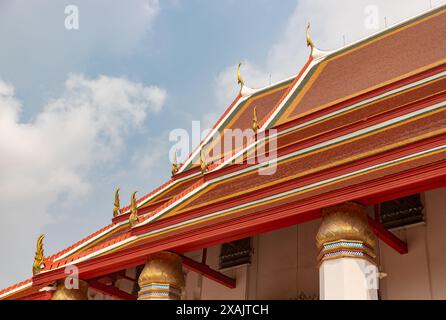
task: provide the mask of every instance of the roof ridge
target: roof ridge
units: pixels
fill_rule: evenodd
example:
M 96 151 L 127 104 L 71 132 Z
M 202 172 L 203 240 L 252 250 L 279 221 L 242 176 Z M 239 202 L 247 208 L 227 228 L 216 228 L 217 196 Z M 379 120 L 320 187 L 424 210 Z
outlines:
M 424 17 L 428 17 L 438 12 L 446 9 L 446 3 L 444 3 L 433 7 L 423 11 L 413 16 L 408 17 L 401 20 L 388 26 L 383 29 L 363 37 L 351 43 L 333 50 L 328 51 L 326 52 L 330 52 L 320 60 L 324 60 L 331 57 L 336 55 L 344 51 L 347 51 L 362 43 L 366 43 L 370 40 L 384 34 L 388 33 L 389 31 L 396 30 L 404 26 Z M 318 62 L 320 62 L 318 58 Z
M 30 283 L 32 283 L 32 278 L 28 278 L 28 279 L 22 281 L 11 285 L 1 290 L 0 291 L 0 296 L 5 294 L 15 289 Z M 1 296 L 0 299 L 3 299 Z

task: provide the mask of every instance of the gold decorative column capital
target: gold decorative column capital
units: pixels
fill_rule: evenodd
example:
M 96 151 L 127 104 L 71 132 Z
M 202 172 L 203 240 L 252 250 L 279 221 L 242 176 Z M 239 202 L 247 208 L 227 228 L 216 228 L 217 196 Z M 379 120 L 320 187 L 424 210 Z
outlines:
M 172 252 L 163 251 L 161 252 L 153 253 L 148 256 L 145 266 L 139 277 L 138 282 L 140 289 L 138 300 L 156 299 L 180 299 L 182 290 L 185 286 L 185 280 L 182 267 L 182 257 Z
M 376 242 L 376 237 L 369 225 L 364 206 L 358 203 L 352 202 L 347 202 L 322 209 L 322 222 L 320 227 L 316 236 L 316 244 L 321 253 L 319 258 L 322 260 L 346 256 L 375 259 L 374 249 Z
M 57 285 L 56 289 L 52 296 L 51 300 L 88 300 L 88 283 L 85 281 L 79 279 L 79 285 L 78 289 L 67 289 L 63 280 L 58 282 Z
M 138 212 L 135 194 L 136 196 L 137 191 L 134 191 L 131 196 L 131 206 L 129 220 L 130 226 L 132 227 L 138 223 Z

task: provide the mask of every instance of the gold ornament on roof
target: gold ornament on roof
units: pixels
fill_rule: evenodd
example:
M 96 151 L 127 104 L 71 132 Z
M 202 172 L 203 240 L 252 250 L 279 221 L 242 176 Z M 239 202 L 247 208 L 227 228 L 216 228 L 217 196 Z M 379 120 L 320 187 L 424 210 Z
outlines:
M 242 64 L 241 61 L 238 65 L 237 70 L 237 82 L 242 88 L 244 85 L 244 80 L 242 78 L 240 69 Z
M 310 55 L 311 54 L 313 53 L 314 45 L 313 40 L 312 42 L 309 32 L 310 26 L 310 22 L 307 23 L 306 31 L 306 35 L 307 47 L 310 47 L 311 49 Z
M 177 163 L 177 150 L 175 150 L 173 157 L 172 166 L 171 170 L 172 176 L 176 174 L 178 172 L 179 168 L 178 164 Z
M 115 192 L 114 208 L 113 211 L 113 217 L 115 217 L 120 214 L 120 203 L 119 194 L 120 188 L 117 188 Z
M 204 160 L 203 151 L 202 149 L 200 152 L 200 164 L 201 172 L 203 173 L 207 171 L 208 170 L 208 166 L 205 159 Z
M 255 108 L 254 106 L 253 111 L 253 119 L 252 128 L 255 134 L 256 132 L 257 134 L 258 129 L 260 128 L 257 116 L 256 106 Z
M 44 267 L 44 255 L 43 244 L 43 240 L 45 236 L 43 234 L 38 237 L 37 242 L 36 251 L 33 266 L 33 275 L 36 275 L 40 273 L 40 272 Z
M 135 196 L 137 192 L 138 191 L 134 191 L 132 194 L 131 199 L 131 207 L 129 219 L 130 225 L 133 227 L 138 221 L 138 212 L 136 204 L 136 200 Z

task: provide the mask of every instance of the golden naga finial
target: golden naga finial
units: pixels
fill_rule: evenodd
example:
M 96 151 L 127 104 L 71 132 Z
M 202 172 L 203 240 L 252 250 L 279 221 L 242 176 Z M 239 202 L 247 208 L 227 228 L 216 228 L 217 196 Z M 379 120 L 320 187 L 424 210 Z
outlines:
M 36 275 L 40 273 L 40 272 L 44 267 L 44 257 L 43 244 L 43 240 L 45 236 L 43 234 L 38 237 L 37 241 L 37 245 L 33 266 L 33 275 Z
M 133 227 L 138 221 L 138 211 L 136 205 L 136 200 L 135 196 L 137 192 L 138 191 L 134 191 L 132 194 L 131 199 L 131 207 L 129 219 L 130 225 Z
M 237 83 L 242 87 L 244 86 L 244 82 L 241 76 L 241 72 L 240 69 L 242 64 L 241 61 L 238 65 L 237 70 Z
M 260 128 L 258 120 L 257 115 L 256 107 L 254 107 L 253 112 L 253 119 L 252 128 L 255 134 L 256 132 L 257 134 L 258 129 Z
M 200 164 L 201 172 L 203 173 L 207 171 L 208 170 L 208 166 L 203 156 L 203 150 L 201 150 L 200 153 Z
M 310 26 L 310 22 L 308 22 L 307 25 L 306 29 L 306 33 L 307 47 L 310 47 L 311 49 L 310 55 L 311 54 L 313 53 L 314 45 L 313 40 L 312 42 L 309 32 Z
M 115 192 L 114 208 L 113 211 L 113 217 L 115 217 L 120 214 L 120 203 L 119 194 L 120 188 L 117 188 Z
M 176 174 L 178 172 L 179 168 L 178 164 L 177 163 L 177 150 L 175 150 L 173 157 L 172 167 L 171 170 L 172 176 Z

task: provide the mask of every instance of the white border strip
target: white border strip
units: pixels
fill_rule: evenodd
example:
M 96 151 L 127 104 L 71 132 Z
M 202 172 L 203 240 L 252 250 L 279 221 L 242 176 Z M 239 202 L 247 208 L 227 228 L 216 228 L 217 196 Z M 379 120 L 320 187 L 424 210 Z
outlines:
M 265 123 L 259 130 L 261 131 L 265 130 L 271 122 L 277 115 L 288 101 L 290 98 L 294 93 L 300 86 L 303 81 L 307 76 L 310 71 L 324 59 L 320 59 L 322 60 L 312 60 L 310 64 L 309 64 L 300 78 L 282 101 L 273 113 Z
M 127 221 L 123 221 L 121 222 L 116 224 L 105 230 L 104 231 L 88 240 L 77 246 L 71 250 L 60 256 L 55 259 L 54 258 L 54 262 L 59 260 L 69 256 L 77 251 L 82 248 L 86 246 L 100 238 L 111 232 L 117 228 L 125 224 L 127 224 Z
M 28 282 L 30 283 L 25 284 L 14 289 L 6 292 L 0 295 L 0 299 L 2 299 L 9 296 L 14 293 L 25 289 L 32 286 L 32 282 Z

